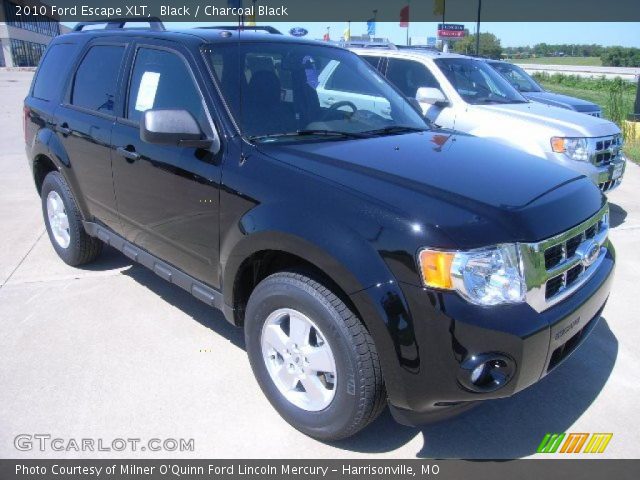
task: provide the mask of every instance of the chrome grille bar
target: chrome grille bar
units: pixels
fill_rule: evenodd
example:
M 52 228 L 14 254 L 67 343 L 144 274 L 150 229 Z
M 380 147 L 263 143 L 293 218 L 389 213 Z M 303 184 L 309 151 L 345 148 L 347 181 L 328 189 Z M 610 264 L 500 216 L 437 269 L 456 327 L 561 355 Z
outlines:
M 542 311 L 558 303 L 575 291 L 591 276 L 601 263 L 606 253 L 606 243 L 609 226 L 609 208 L 606 204 L 598 213 L 586 221 L 567 231 L 541 242 L 520 244 L 521 261 L 527 285 L 527 302 L 538 311 Z M 549 253 L 554 254 L 553 259 L 558 257 L 556 253 L 559 245 L 563 253 L 555 263 L 549 261 Z

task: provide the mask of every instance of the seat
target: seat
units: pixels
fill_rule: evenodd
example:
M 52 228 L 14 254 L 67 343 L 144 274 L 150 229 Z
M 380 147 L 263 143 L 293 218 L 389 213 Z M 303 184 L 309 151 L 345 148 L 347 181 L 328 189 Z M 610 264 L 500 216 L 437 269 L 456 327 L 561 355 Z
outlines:
M 280 80 L 274 72 L 263 70 L 254 73 L 250 79 L 242 105 L 245 134 L 250 135 L 259 135 L 275 133 L 283 133 L 295 131 L 296 127 L 295 115 L 284 104 L 281 99 L 282 90 Z

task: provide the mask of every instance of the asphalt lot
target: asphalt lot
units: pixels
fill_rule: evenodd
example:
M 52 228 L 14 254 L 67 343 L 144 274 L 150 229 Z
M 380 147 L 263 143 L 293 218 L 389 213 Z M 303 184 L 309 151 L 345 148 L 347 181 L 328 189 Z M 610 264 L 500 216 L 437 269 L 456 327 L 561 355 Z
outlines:
M 629 164 L 623 185 L 611 194 L 613 230 L 611 234 L 619 259 L 613 291 L 599 325 L 581 348 L 550 376 L 512 398 L 489 402 L 456 419 L 418 429 L 396 425 L 387 412 L 366 430 L 352 439 L 330 444 L 320 443 L 299 433 L 278 417 L 255 383 L 243 347 L 243 333 L 227 324 L 222 315 L 115 251 L 107 248 L 97 263 L 81 269 L 68 267 L 55 255 L 45 231 L 39 202 L 24 155 L 22 135 L 22 101 L 32 74 L 27 72 L 0 72 L 0 291 L 0 457 L 114 458 L 135 456 L 158 458 L 341 458 L 366 457 L 389 458 L 511 458 L 532 456 L 546 432 L 612 432 L 614 436 L 602 458 L 639 458 L 640 454 L 640 333 L 638 326 L 640 265 L 640 167 Z M 106 445 L 116 438 L 194 438 L 195 452 L 133 452 L 17 451 L 13 439 L 20 434 L 45 434 L 64 439 L 103 439 Z

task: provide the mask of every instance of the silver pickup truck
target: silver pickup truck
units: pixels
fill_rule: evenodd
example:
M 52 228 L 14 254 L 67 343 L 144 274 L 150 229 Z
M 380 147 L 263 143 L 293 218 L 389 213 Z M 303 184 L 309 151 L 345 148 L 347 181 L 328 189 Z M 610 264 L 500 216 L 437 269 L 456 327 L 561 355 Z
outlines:
M 606 193 L 621 184 L 626 162 L 622 150 L 622 138 L 620 129 L 610 121 L 569 110 L 527 100 L 506 80 L 483 60 L 460 55 L 428 50 L 369 48 L 354 48 L 353 51 L 364 58 L 407 96 L 418 101 L 425 115 L 434 123 L 444 128 L 452 129 L 497 141 L 567 167 L 586 175 Z M 366 102 L 368 108 L 381 115 L 388 113 L 389 106 L 368 92 L 350 92 L 340 89 L 341 71 L 328 65 L 319 75 L 318 93 L 322 104 L 329 104 L 340 101 Z

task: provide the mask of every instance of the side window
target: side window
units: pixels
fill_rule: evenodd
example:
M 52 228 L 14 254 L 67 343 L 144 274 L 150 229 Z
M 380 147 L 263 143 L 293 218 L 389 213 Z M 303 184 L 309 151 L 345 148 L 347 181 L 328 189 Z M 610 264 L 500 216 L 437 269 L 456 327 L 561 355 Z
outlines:
M 431 72 L 422 64 L 412 60 L 398 59 L 390 58 L 387 70 L 387 78 L 399 88 L 404 95 L 411 98 L 415 97 L 418 88 L 423 87 L 440 88 L 439 84 Z
M 382 57 L 371 56 L 367 55 L 362 55 L 361 58 L 366 61 L 374 68 L 377 70 L 378 68 Z
M 77 44 L 55 44 L 49 48 L 37 71 L 36 77 L 33 90 L 33 96 L 36 98 L 49 101 L 57 97 L 67 76 L 75 52 L 77 48 Z
M 359 70 L 349 66 L 345 67 L 343 63 L 339 63 L 327 83 L 326 88 L 330 90 L 354 93 L 359 94 L 374 96 L 377 94 L 368 82 L 363 82 L 359 75 Z M 362 70 L 366 70 L 366 68 L 362 68 Z
M 124 46 L 98 45 L 92 47 L 84 57 L 75 75 L 71 98 L 71 104 L 104 113 L 112 114 L 116 93 L 118 73 L 121 65 L 124 52 Z
M 180 109 L 189 111 L 201 126 L 205 130 L 207 123 L 203 101 L 190 72 L 182 58 L 175 53 L 151 48 L 140 48 L 137 52 L 132 73 L 127 105 L 127 118 L 138 123 L 144 111 L 151 109 Z

